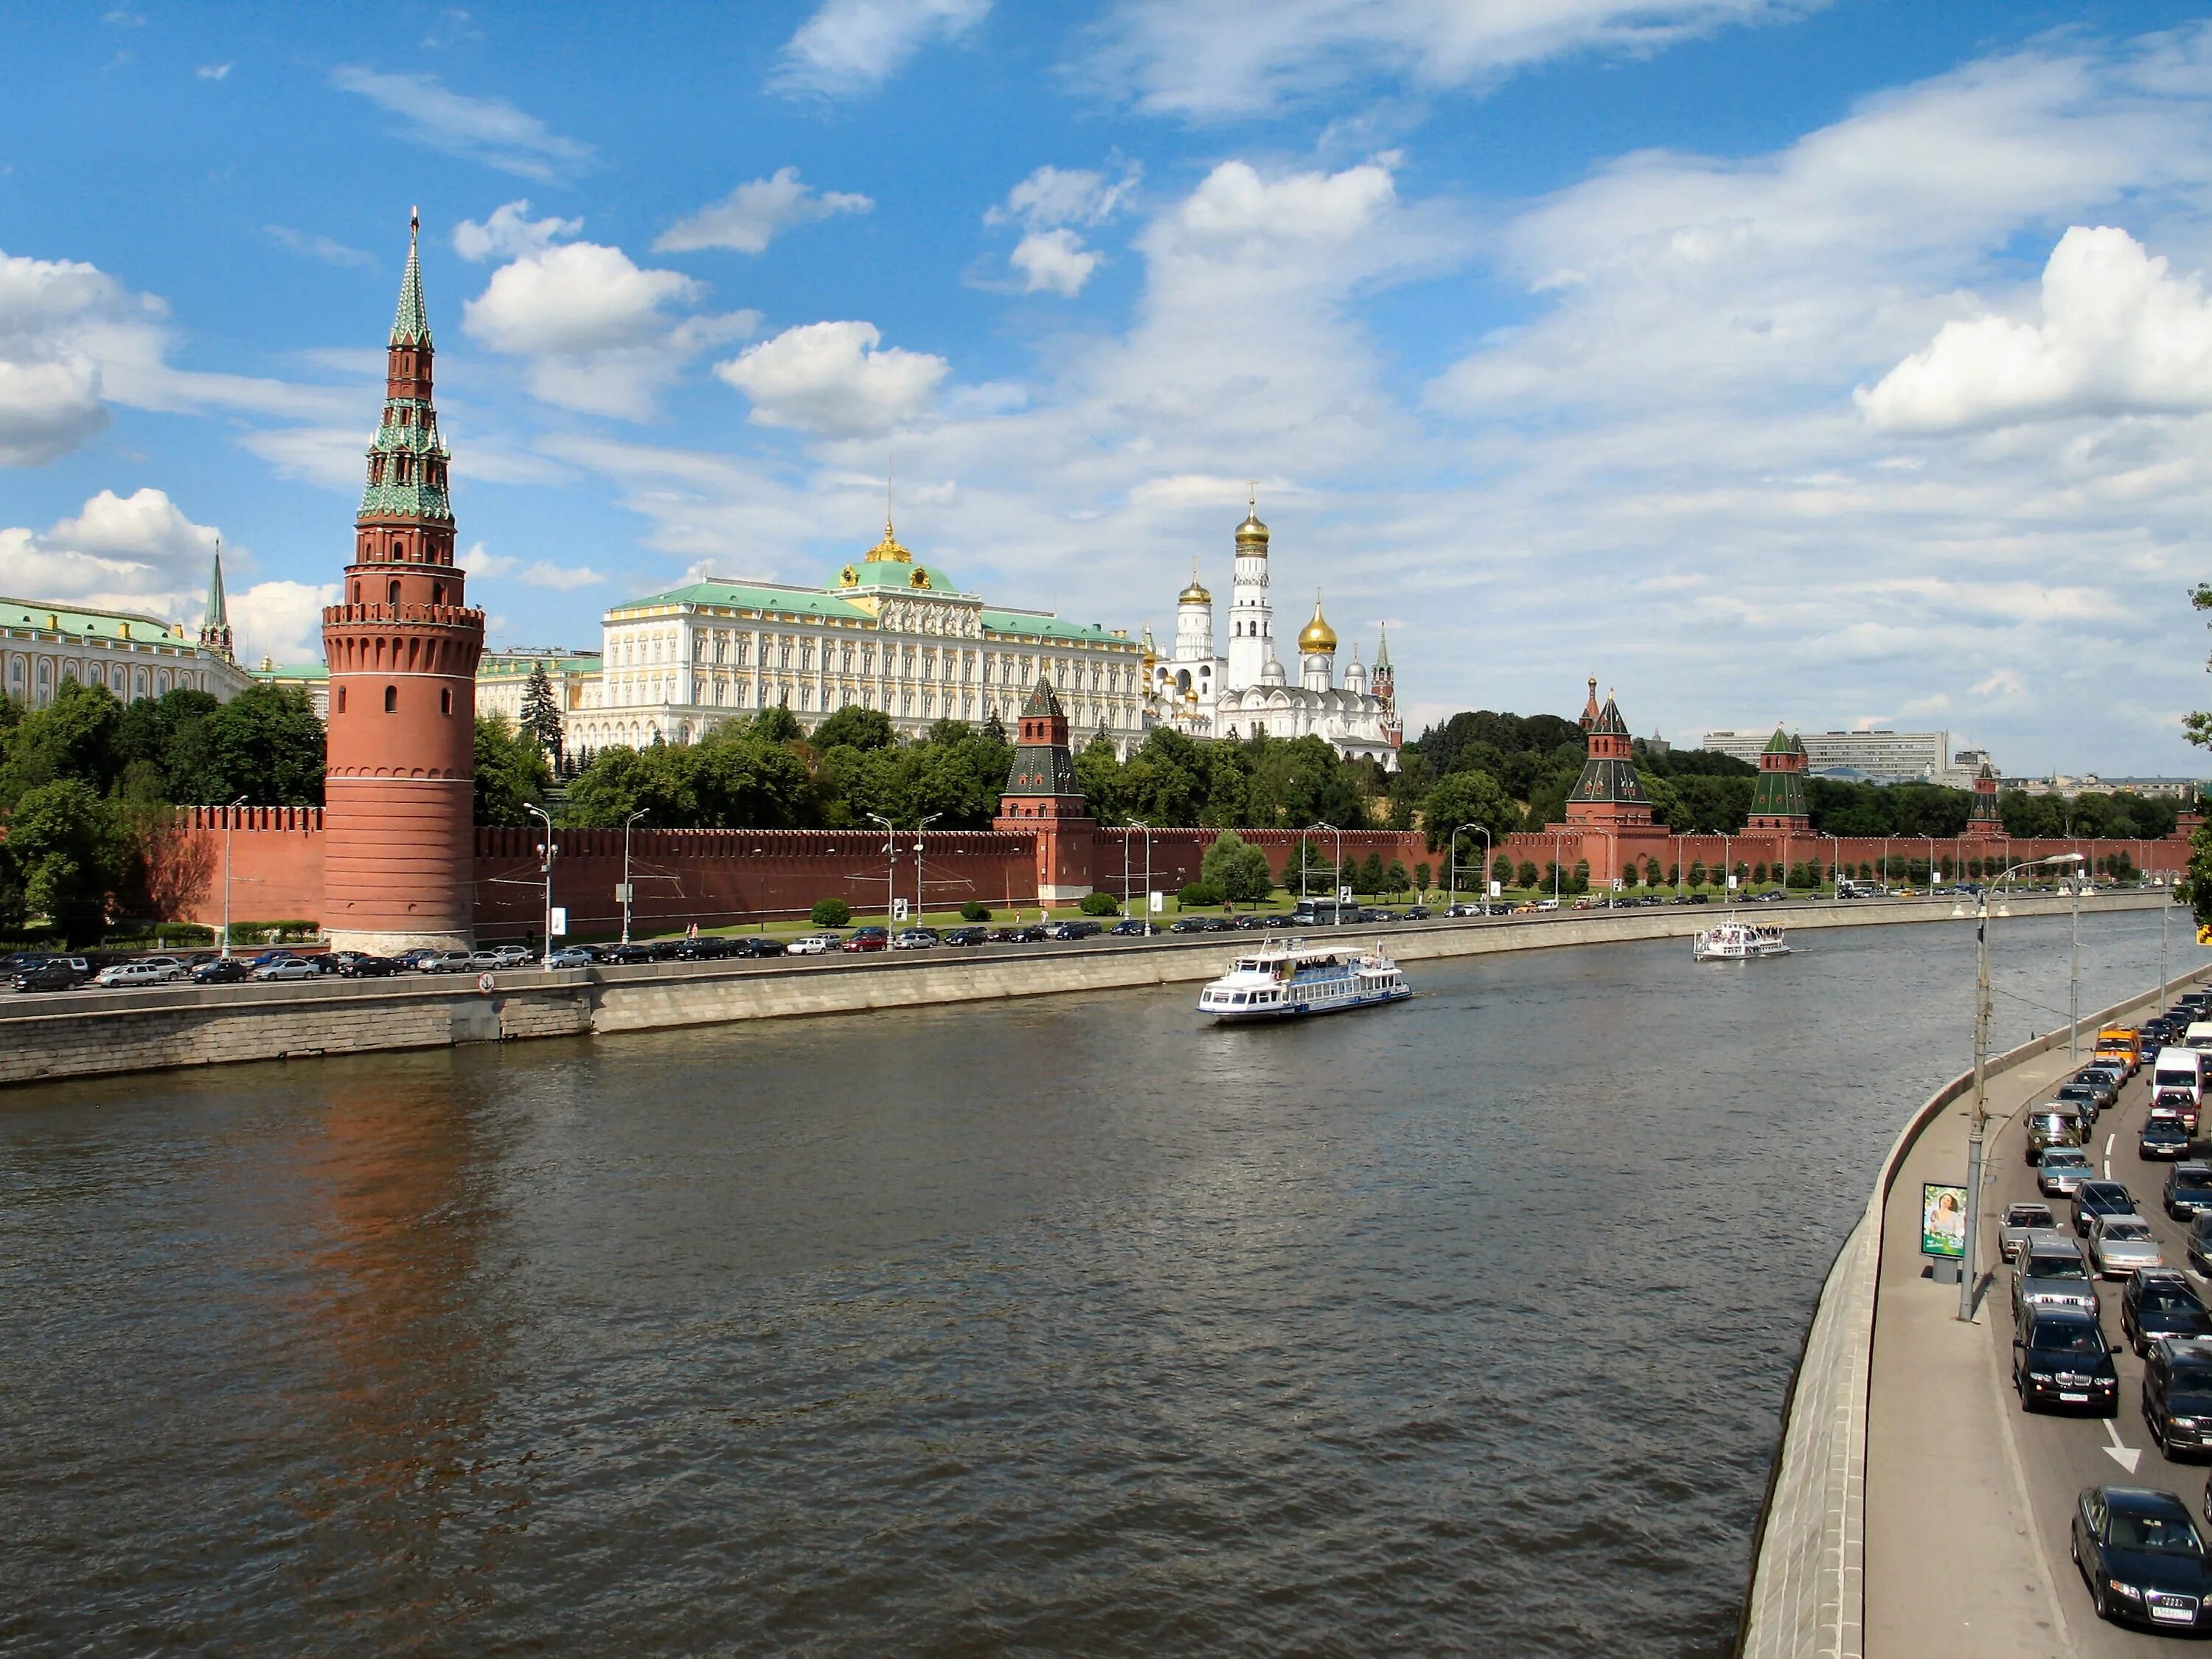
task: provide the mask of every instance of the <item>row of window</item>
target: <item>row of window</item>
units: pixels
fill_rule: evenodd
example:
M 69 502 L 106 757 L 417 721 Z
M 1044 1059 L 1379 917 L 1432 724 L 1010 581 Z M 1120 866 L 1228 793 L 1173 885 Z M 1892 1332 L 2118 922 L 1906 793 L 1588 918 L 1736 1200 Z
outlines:
M 388 714 L 398 712 L 398 689 L 396 685 L 387 684 L 382 692 L 382 712 Z M 450 686 L 440 689 L 440 714 L 450 717 L 453 708 L 453 693 Z M 349 688 L 342 684 L 335 689 L 335 713 L 342 714 L 348 711 Z
M 7 690 L 13 698 L 42 708 L 51 702 L 60 680 L 104 685 L 125 702 L 163 695 L 175 689 L 207 690 L 205 673 L 142 665 L 125 661 L 60 659 L 41 657 L 33 660 L 13 655 L 7 665 Z

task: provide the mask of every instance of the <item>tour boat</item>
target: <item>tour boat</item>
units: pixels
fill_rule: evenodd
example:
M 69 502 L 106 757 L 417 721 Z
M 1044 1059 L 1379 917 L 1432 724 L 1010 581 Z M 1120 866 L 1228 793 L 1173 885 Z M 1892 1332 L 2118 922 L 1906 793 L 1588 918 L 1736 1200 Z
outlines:
M 1728 921 L 1694 934 L 1693 959 L 1736 961 L 1790 953 L 1781 927 Z
M 1311 945 L 1298 939 L 1269 940 L 1255 951 L 1237 957 L 1229 971 L 1204 987 L 1197 1008 L 1221 1023 L 1266 1021 L 1344 1011 L 1404 1000 L 1413 995 L 1401 971 L 1379 942 L 1365 951 L 1355 947 Z

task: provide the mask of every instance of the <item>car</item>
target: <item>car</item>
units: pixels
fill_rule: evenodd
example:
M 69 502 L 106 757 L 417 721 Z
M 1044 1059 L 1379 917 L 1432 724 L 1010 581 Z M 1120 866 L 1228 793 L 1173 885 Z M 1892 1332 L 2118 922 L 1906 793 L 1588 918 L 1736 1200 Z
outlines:
M 2189 1221 L 2185 1258 L 2189 1268 L 2201 1275 L 2212 1278 L 2212 1209 L 2192 1216 Z
M 2052 1146 L 2033 1160 L 2038 1164 L 2038 1188 L 2048 1198 L 2070 1197 L 2081 1182 L 2093 1177 L 2094 1170 L 2086 1152 L 2076 1144 Z
M 2186 1156 L 2191 1140 L 2190 1132 L 2177 1117 L 2154 1117 L 2147 1121 L 2139 1134 L 2138 1155 L 2144 1159 L 2179 1159 Z
M 358 978 L 392 976 L 402 971 L 399 964 L 392 958 L 361 953 L 348 953 L 346 959 L 337 963 L 337 971 L 343 976 Z
M 2117 1103 L 2118 1089 L 2109 1073 L 2100 1068 L 2086 1066 L 2076 1072 L 2059 1092 L 2059 1098 L 2069 1097 L 2064 1090 L 2079 1087 L 2089 1090 L 2100 1111 L 2109 1109 Z
M 2089 1589 L 2100 1620 L 2142 1623 L 2162 1629 L 2194 1631 L 2212 1626 L 2212 1610 L 2205 1606 L 2212 1584 L 2208 1576 L 2204 1544 L 2182 1499 L 2160 1489 L 2095 1486 L 2081 1492 L 2071 1521 L 2069 1552 Z
M 1426 905 L 1416 904 L 1408 908 L 1403 914 L 1401 920 L 1407 921 L 1425 921 L 1431 919 L 1431 912 Z
M 623 966 L 647 964 L 658 959 L 652 946 L 641 943 L 621 943 L 606 948 L 602 953 L 600 960 L 608 965 Z
M 2087 1238 L 2094 1222 L 2107 1215 L 2133 1215 L 2138 1212 L 2134 1197 L 2124 1183 L 2106 1179 L 2093 1179 L 2081 1182 L 2074 1194 L 2073 1228 L 2077 1236 Z
M 2117 1056 L 2106 1055 L 2093 1058 L 2081 1067 L 2077 1076 L 2094 1073 L 2109 1080 L 2116 1096 L 2118 1090 L 2123 1087 L 2131 1073 L 2125 1060 Z
M 2139 1356 L 2160 1338 L 2212 1338 L 2212 1317 L 2180 1271 L 2165 1267 L 2137 1273 L 2130 1281 L 2121 1295 L 2123 1334 Z
M 733 941 L 723 936 L 706 935 L 683 940 L 676 948 L 675 959 L 687 961 L 706 961 L 723 959 L 732 955 Z
M 888 928 L 882 927 L 864 927 L 857 930 L 842 942 L 840 949 L 846 953 L 854 953 L 884 951 L 889 947 L 890 937 Z
M 2037 1163 L 2044 1152 L 2053 1148 L 2081 1146 L 2087 1139 L 2086 1120 L 2090 1115 L 2081 1103 L 2042 1102 L 2027 1115 L 2024 1156 L 2028 1163 Z
M 1264 929 L 1268 924 L 1268 915 L 1262 913 L 1252 912 L 1236 917 L 1235 925 L 1239 931 L 1254 931 Z
M 1264 918 L 1263 927 L 1268 930 L 1286 930 L 1297 926 L 1295 918 L 1285 913 L 1278 912 L 1267 915 Z
M 1108 931 L 1111 935 L 1149 937 L 1163 931 L 1158 925 L 1142 919 L 1128 918 L 1119 922 Z M 1266 926 L 1267 918 L 1258 918 L 1258 925 Z
M 2152 1098 L 2151 1110 L 2154 1115 L 2170 1111 L 2179 1119 L 2191 1133 L 2194 1134 L 2199 1126 L 2199 1108 L 2196 1098 L 2185 1090 L 2171 1089 L 2158 1091 Z
M 1086 919 L 1071 919 L 1048 925 L 1049 938 L 1061 941 L 1079 940 L 1097 935 L 1103 931 L 1102 924 L 1096 921 Z M 1219 918 L 1208 920 L 1206 930 L 1233 929 L 1234 924 Z
M 653 962 L 663 962 L 677 960 L 678 951 L 686 941 L 681 939 L 669 939 L 647 942 L 640 947 L 646 952 L 646 959 Z
M 76 989 L 87 984 L 94 975 L 89 962 L 82 957 L 58 957 L 49 958 L 15 975 L 13 983 L 17 992 L 38 992 Z
M 441 953 L 430 947 L 415 947 L 395 954 L 393 960 L 400 963 L 404 971 L 422 971 L 425 963 L 436 957 Z
M 890 948 L 902 951 L 925 950 L 935 947 L 940 941 L 940 936 L 933 930 L 926 928 L 909 928 L 902 931 L 890 940 Z
M 466 973 L 474 970 L 472 953 L 456 950 L 438 951 L 418 960 L 416 971 L 427 974 Z
M 2001 1223 L 2000 1249 L 2003 1260 L 2012 1261 L 2031 1231 L 2056 1229 L 2057 1223 L 2050 1205 L 2039 1201 L 2021 1201 L 2008 1206 Z
M 2199 1214 L 2212 1211 L 2212 1164 L 2200 1159 L 2177 1163 L 2170 1170 L 2161 1193 L 2162 1206 L 2168 1216 L 2176 1220 L 2188 1220 Z
M 591 951 L 580 946 L 572 945 L 559 948 L 553 951 L 547 960 L 549 967 L 559 969 L 583 968 L 592 965 L 595 959 Z
M 2015 1325 L 2030 1311 L 2039 1309 L 2069 1308 L 2094 1316 L 2099 1307 L 2094 1283 L 2079 1243 L 2063 1230 L 2032 1231 L 2016 1254 L 2012 1290 L 2012 1310 Z
M 947 930 L 942 936 L 940 943 L 949 947 L 972 947 L 980 946 L 988 941 L 989 929 L 979 925 L 969 925 Z
M 165 984 L 185 978 L 185 974 L 180 964 L 171 962 L 148 962 L 135 961 L 118 963 L 100 969 L 94 977 L 92 983 L 95 988 L 106 988 Z
M 227 984 L 244 981 L 251 976 L 252 969 L 240 957 L 218 957 L 200 964 L 191 970 L 191 977 L 193 982 L 200 984 Z
M 787 947 L 787 953 L 795 956 L 807 956 L 825 954 L 841 950 L 843 941 L 842 935 L 834 933 L 817 933 L 793 939 Z
M 2191 1296 L 2195 1310 L 2195 1329 L 2172 1333 L 2155 1331 L 2136 1346 L 2146 1360 L 2139 1407 L 2149 1435 L 2169 1461 L 2179 1462 L 2185 1454 L 2212 1454 L 2212 1340 L 2206 1340 L 2212 1321 Z
M 466 968 L 477 972 L 502 970 L 515 965 L 498 950 L 481 949 L 470 953 Z
M 249 958 L 249 966 L 258 969 L 279 961 L 295 959 L 296 954 L 289 949 L 276 948 L 264 951 Z
M 2061 1085 L 2055 1092 L 2056 1103 L 2075 1109 L 2092 1125 L 2110 1103 L 2104 1098 L 2102 1091 L 2094 1085 L 2075 1081 L 2071 1081 Z
M 2013 1380 L 2022 1409 L 2032 1412 L 2048 1407 L 2084 1407 L 2098 1415 L 2111 1417 L 2118 1414 L 2118 1380 L 2112 1359 L 2113 1348 L 2094 1313 L 2071 1309 L 2033 1309 L 2021 1321 L 2013 1340 Z
M 1207 931 L 1207 923 L 1205 918 L 1194 915 L 1180 916 L 1169 926 L 1168 931 L 1172 934 L 1190 934 Z
M 2142 1270 L 2166 1267 L 2163 1251 L 2154 1235 L 2149 1223 L 2139 1215 L 2102 1215 L 2093 1224 L 2089 1234 L 2089 1253 L 2100 1275 L 2107 1279 L 2125 1279 Z
M 750 959 L 781 957 L 788 953 L 785 941 L 761 936 L 747 936 L 729 940 L 728 956 Z
M 294 957 L 272 962 L 252 970 L 252 978 L 258 981 L 283 981 L 312 980 L 321 976 L 318 969 L 309 962 Z

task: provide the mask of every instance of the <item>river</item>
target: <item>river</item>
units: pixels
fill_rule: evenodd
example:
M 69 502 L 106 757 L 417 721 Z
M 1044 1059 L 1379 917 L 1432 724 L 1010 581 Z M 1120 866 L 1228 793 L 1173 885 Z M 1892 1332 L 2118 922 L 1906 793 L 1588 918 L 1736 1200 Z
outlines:
M 1895 1129 L 1971 1049 L 1972 933 L 1965 924 L 1803 932 L 1789 959 L 1694 966 L 1683 940 L 1421 964 L 1413 1004 L 1281 1030 L 1200 1027 L 1191 988 L 95 1080 L 0 1094 L 0 1647 L 9 1652 L 1031 1654 L 1725 1654 L 1731 1640 L 1784 1389 L 1818 1286 Z M 1998 1047 L 2063 1021 L 2067 921 L 1996 922 Z M 2154 914 L 2083 919 L 2083 1009 L 2156 982 Z M 2203 957 L 2174 915 L 2175 971 Z

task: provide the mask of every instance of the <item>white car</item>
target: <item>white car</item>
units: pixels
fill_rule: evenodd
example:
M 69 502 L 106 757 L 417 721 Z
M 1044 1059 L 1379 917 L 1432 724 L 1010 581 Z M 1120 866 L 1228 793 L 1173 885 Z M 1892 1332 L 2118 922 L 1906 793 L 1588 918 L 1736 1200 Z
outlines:
M 319 970 L 311 963 L 293 957 L 272 962 L 255 970 L 252 977 L 257 981 L 272 981 L 311 980 L 320 977 Z
M 2104 1215 L 2092 1224 L 2088 1246 L 2098 1273 L 2106 1279 L 2124 1279 L 2134 1272 L 2165 1267 L 2163 1255 L 2147 1219 L 2133 1215 Z
M 595 959 L 591 953 L 580 948 L 571 946 L 556 950 L 548 959 L 548 965 L 556 968 L 580 968 L 591 966 Z
M 181 966 L 172 962 L 137 961 L 113 964 L 100 970 L 92 981 L 95 987 L 108 988 L 159 984 L 172 982 L 185 976 Z
M 791 942 L 787 948 L 787 954 L 795 956 L 824 954 L 840 951 L 843 941 L 841 936 L 834 933 L 817 933 L 799 938 Z

